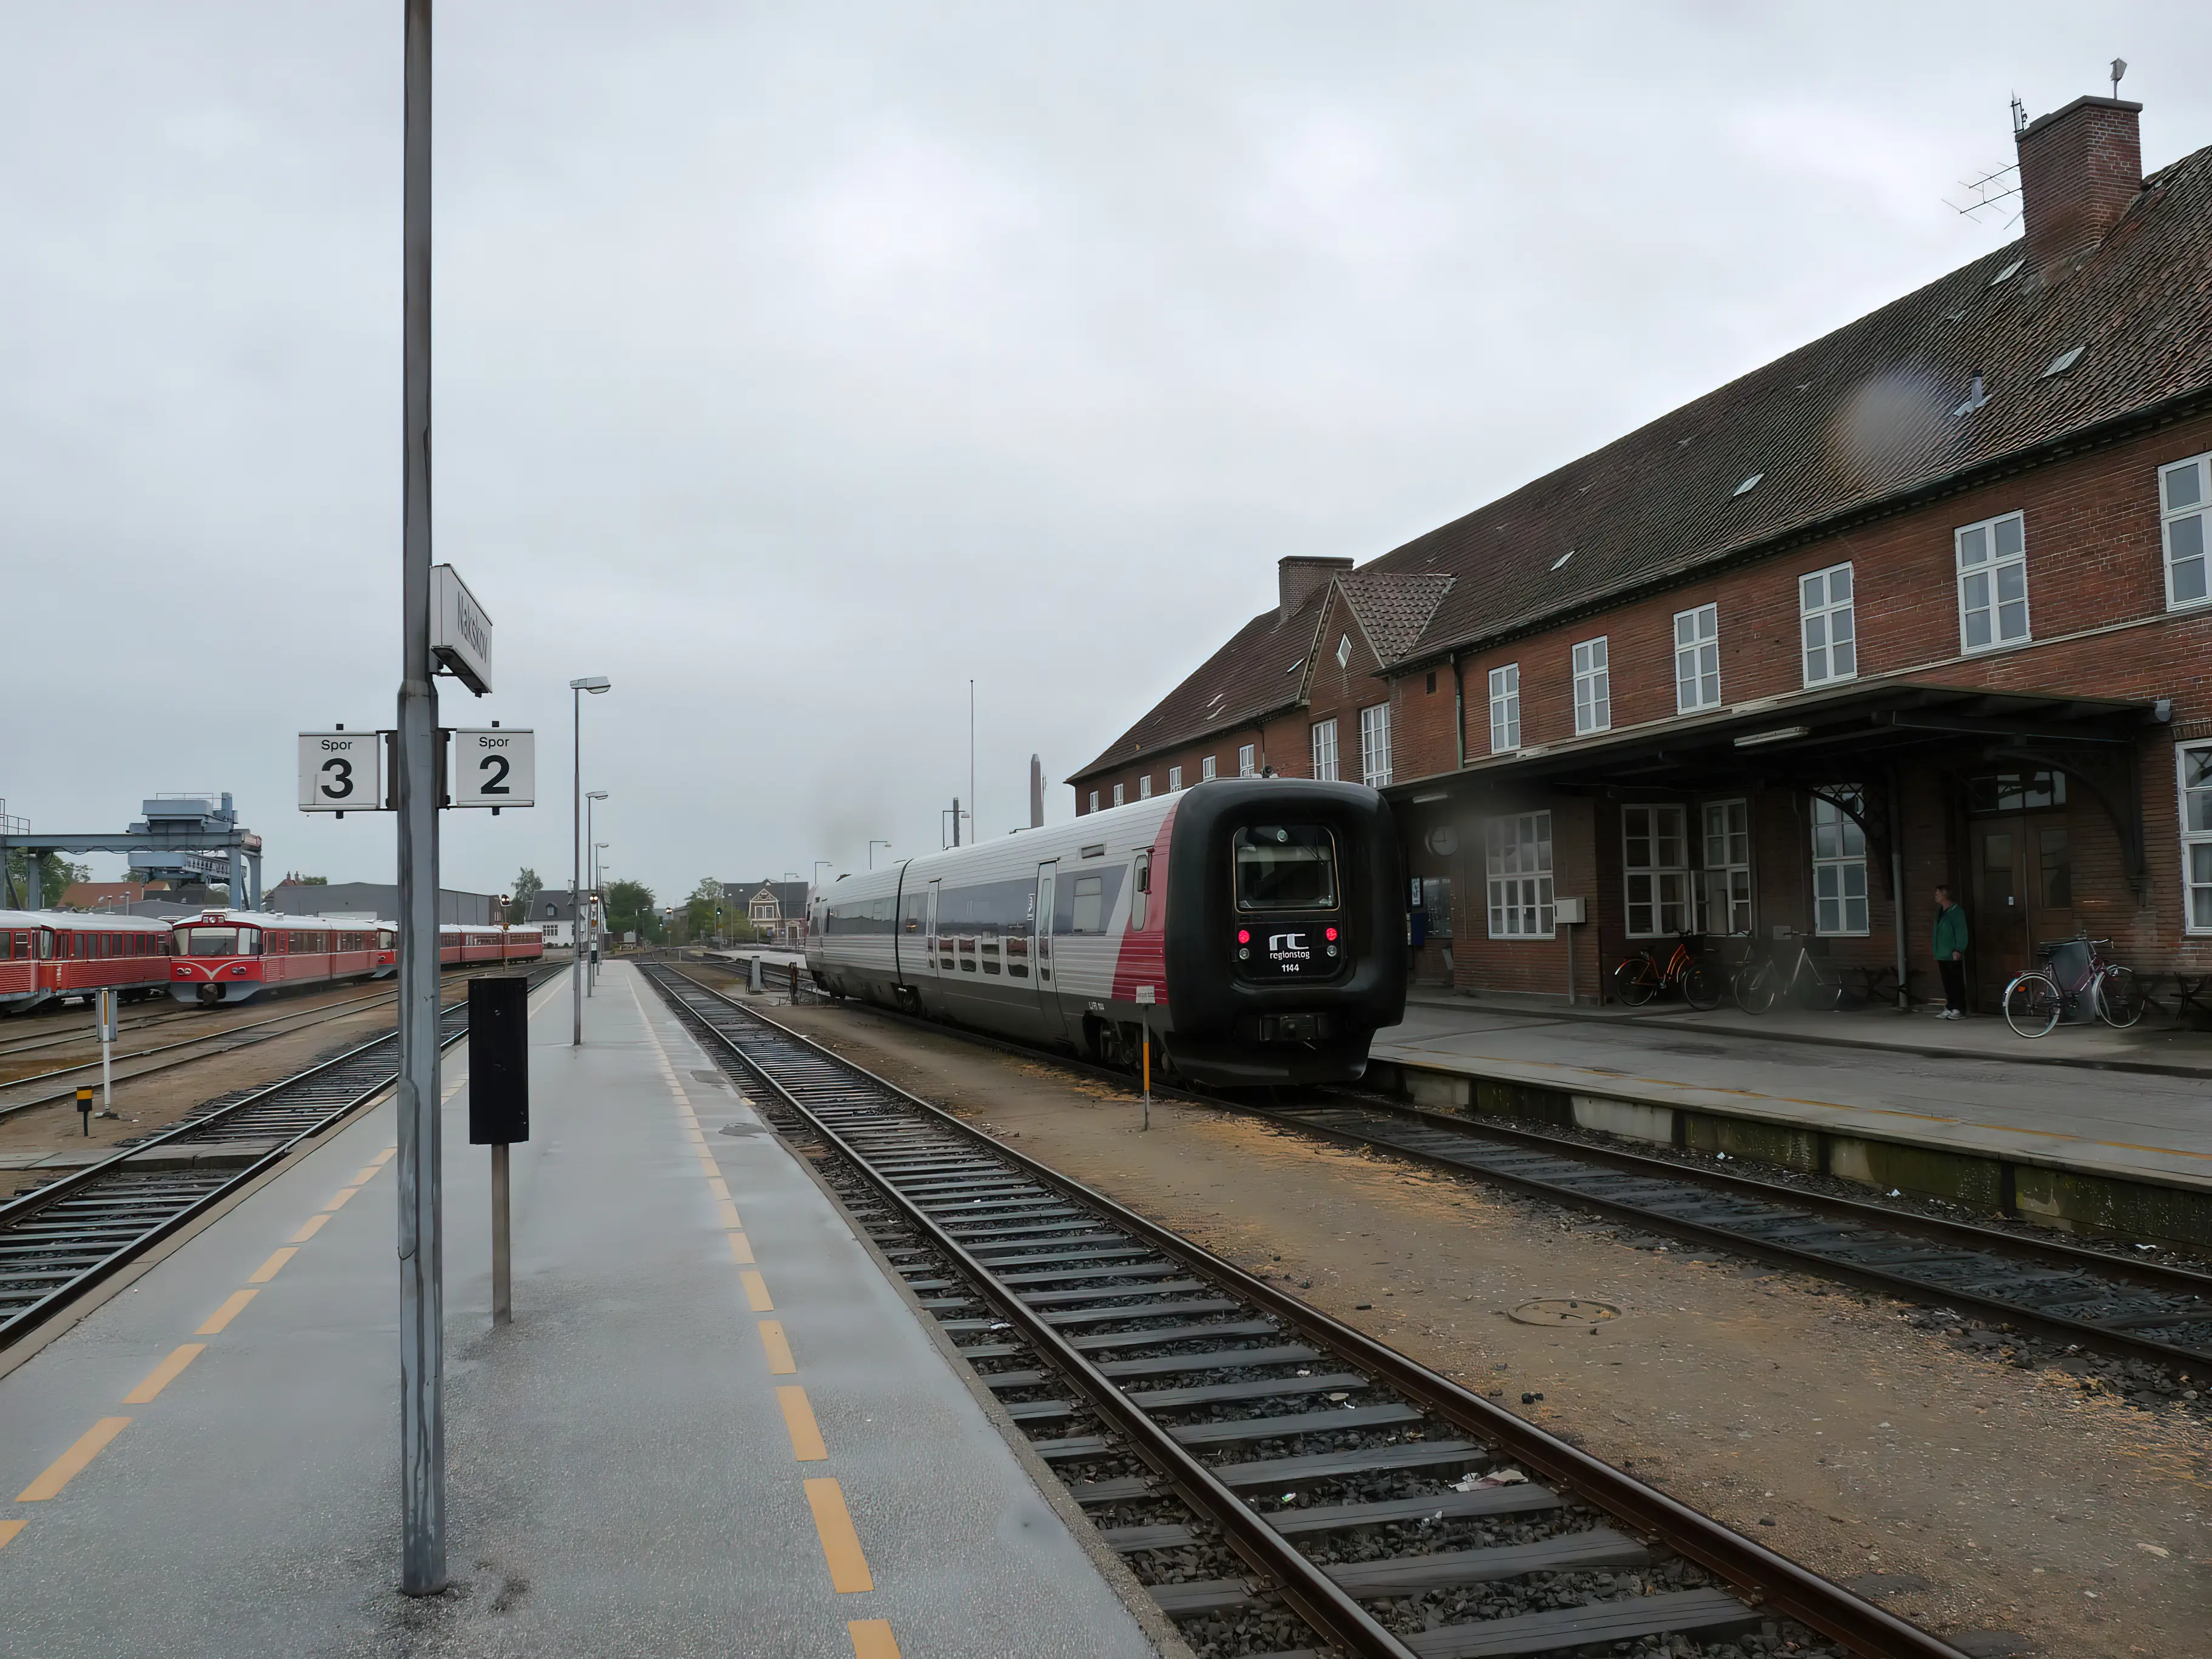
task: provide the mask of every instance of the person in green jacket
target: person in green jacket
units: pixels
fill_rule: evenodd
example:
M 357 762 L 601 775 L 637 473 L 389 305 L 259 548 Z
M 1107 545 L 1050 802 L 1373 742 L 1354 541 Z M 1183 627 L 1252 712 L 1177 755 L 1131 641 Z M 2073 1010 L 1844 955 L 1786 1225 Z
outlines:
M 1964 908 L 1954 902 L 1948 885 L 1939 884 L 1934 890 L 1936 908 L 1933 932 L 1934 953 L 1945 990 L 1946 1007 L 1940 1018 L 1954 1021 L 1966 1017 L 1964 953 L 1969 941 Z

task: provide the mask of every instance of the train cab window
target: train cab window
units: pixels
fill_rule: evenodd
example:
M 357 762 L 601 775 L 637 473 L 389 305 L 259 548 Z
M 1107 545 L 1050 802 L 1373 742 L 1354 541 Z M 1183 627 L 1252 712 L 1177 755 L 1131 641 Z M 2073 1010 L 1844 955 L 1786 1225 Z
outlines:
M 1233 842 L 1237 907 L 1243 910 L 1307 910 L 1334 908 L 1339 902 L 1334 841 L 1331 832 L 1320 825 L 1251 825 L 1238 830 Z
M 185 954 L 193 957 L 229 957 L 238 954 L 239 929 L 233 927 L 196 927 L 185 931 Z

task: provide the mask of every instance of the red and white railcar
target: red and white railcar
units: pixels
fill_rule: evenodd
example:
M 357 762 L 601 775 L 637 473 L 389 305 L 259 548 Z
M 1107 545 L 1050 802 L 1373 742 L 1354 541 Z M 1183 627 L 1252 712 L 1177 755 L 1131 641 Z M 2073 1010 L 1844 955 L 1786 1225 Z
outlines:
M 17 1013 L 57 998 L 87 997 L 104 988 L 115 988 L 126 997 L 155 996 L 169 982 L 170 923 L 156 919 L 57 911 L 0 911 L 0 1010 Z
M 168 978 L 172 995 L 180 1001 L 206 1005 L 243 1001 L 275 985 L 294 986 L 392 975 L 397 970 L 398 929 L 391 921 L 211 910 L 198 917 L 175 921 Z M 440 927 L 441 966 L 505 961 L 534 961 L 543 957 L 542 933 L 536 927 L 448 925 Z

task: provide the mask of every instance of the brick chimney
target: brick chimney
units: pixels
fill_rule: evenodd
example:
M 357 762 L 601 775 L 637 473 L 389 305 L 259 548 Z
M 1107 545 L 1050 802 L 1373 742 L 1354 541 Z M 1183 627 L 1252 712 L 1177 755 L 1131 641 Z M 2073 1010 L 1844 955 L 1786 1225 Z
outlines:
M 1291 556 L 1279 560 L 1279 619 L 1286 621 L 1300 605 L 1338 574 L 1349 573 L 1355 566 L 1353 558 Z
M 2024 258 L 2029 270 L 2052 280 L 2096 248 L 2142 189 L 2142 179 L 2138 118 L 2141 104 L 2088 94 L 2029 124 L 2016 136 L 2026 235 Z

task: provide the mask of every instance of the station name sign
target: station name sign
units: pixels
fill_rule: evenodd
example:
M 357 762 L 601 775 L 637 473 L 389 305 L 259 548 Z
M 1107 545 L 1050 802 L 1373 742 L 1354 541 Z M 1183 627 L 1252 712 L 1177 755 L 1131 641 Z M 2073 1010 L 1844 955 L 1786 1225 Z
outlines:
M 434 658 L 479 697 L 492 690 L 492 622 L 451 565 L 441 564 L 432 568 L 430 651 Z

